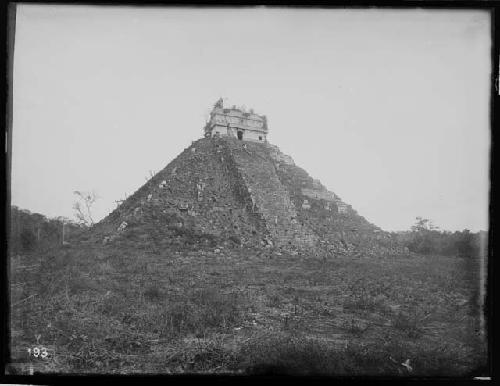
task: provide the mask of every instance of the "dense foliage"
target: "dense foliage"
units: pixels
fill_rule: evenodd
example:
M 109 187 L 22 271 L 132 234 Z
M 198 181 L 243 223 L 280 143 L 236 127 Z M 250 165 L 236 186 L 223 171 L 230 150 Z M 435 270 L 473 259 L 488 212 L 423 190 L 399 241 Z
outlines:
M 412 226 L 410 231 L 396 233 L 395 237 L 407 247 L 412 252 L 427 255 L 435 254 L 447 256 L 472 256 L 476 257 L 487 254 L 487 232 L 483 231 L 473 233 L 466 229 L 461 231 L 457 231 L 453 232 L 442 230 L 432 224 L 430 220 L 419 217 L 417 217 L 415 225 Z
M 10 225 L 9 249 L 12 254 L 26 253 L 58 245 L 62 245 L 63 241 L 68 242 L 80 231 L 85 229 L 68 219 L 62 217 L 52 218 L 48 218 L 41 214 L 37 213 L 31 213 L 29 210 L 21 209 L 13 205 L 11 208 Z M 64 241 L 63 238 L 63 223 L 64 225 Z

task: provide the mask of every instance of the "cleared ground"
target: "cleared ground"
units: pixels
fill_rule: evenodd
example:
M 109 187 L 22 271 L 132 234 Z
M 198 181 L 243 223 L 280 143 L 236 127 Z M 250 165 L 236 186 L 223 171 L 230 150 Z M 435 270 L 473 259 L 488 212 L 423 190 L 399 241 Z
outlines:
M 471 259 L 430 256 L 316 258 L 247 250 L 194 251 L 150 253 L 134 249 L 133 245 L 108 246 L 80 244 L 37 255 L 11 257 L 12 372 L 99 373 L 278 373 L 294 374 L 436 376 L 482 375 L 480 369 L 486 362 L 485 338 L 481 331 L 479 301 L 479 265 Z M 45 349 L 48 356 L 34 355 L 34 348 Z

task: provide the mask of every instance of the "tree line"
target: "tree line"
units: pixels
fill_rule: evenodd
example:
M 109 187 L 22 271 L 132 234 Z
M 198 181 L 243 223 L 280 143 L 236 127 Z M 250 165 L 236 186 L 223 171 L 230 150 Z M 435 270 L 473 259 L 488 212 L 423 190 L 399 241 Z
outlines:
M 95 200 L 94 196 L 90 196 L 90 205 L 86 205 L 84 209 L 73 207 L 76 211 L 75 216 L 78 222 L 64 217 L 49 218 L 39 213 L 33 213 L 25 209 L 21 209 L 16 206 L 11 206 L 10 226 L 9 249 L 11 254 L 27 253 L 69 243 L 79 234 L 93 224 L 90 207 Z M 407 247 L 409 251 L 419 254 L 432 255 L 474 257 L 485 256 L 487 252 L 487 241 L 488 233 L 484 231 L 474 233 L 466 230 L 452 232 L 438 229 L 430 220 L 417 216 L 416 221 L 409 231 L 392 232 L 393 239 L 401 245 Z
M 453 232 L 442 230 L 433 224 L 431 220 L 420 217 L 416 217 L 416 222 L 409 231 L 397 232 L 393 233 L 396 239 L 405 246 L 412 252 L 425 255 L 461 256 L 462 257 L 474 257 L 485 256 L 487 252 L 488 233 L 484 231 L 474 233 L 467 229 Z
M 9 249 L 11 254 L 16 254 L 27 253 L 51 247 L 68 243 L 85 227 L 67 218 L 63 217 L 50 218 L 38 213 L 33 213 L 25 209 L 21 209 L 16 206 L 11 206 L 10 222 Z

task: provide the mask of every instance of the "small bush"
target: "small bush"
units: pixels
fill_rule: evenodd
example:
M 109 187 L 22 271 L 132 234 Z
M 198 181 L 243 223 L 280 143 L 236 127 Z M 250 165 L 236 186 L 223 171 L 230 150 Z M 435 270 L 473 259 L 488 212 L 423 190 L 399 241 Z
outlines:
M 234 235 L 232 235 L 227 239 L 237 245 L 241 245 L 241 240 L 238 236 Z
M 122 332 L 119 335 L 109 336 L 104 339 L 104 346 L 107 350 L 111 350 L 118 353 L 129 354 L 143 354 L 149 352 L 150 348 L 150 344 L 139 335 Z
M 241 297 L 234 293 L 229 294 L 225 294 L 216 289 L 211 288 L 209 289 L 204 289 L 196 292 L 192 295 L 195 303 L 199 306 L 200 317 L 204 326 L 216 328 L 220 327 L 225 328 L 235 324 L 241 320 L 242 314 L 242 309 L 245 302 Z
M 267 305 L 274 308 L 278 308 L 282 306 L 283 302 L 281 296 L 278 294 L 273 294 L 269 296 Z
M 196 313 L 196 310 L 189 304 L 185 304 L 182 302 L 174 302 L 169 305 L 164 316 L 164 322 L 161 333 L 162 336 L 169 336 L 182 335 L 191 332 L 196 332 L 199 324 Z
M 98 290 L 97 284 L 91 279 L 87 277 L 83 276 L 75 276 L 70 279 L 68 283 L 68 288 L 69 294 L 73 295 L 80 294 L 86 291 L 94 291 Z
M 368 310 L 372 311 L 383 307 L 383 298 L 389 286 L 379 283 L 371 281 L 367 281 L 365 277 L 360 279 L 356 280 L 349 286 L 350 297 L 344 303 L 344 308 L 348 310 L 350 309 L 357 310 Z
M 243 346 L 239 353 L 239 357 L 238 367 L 246 372 L 250 374 L 269 375 L 325 375 L 344 374 L 346 371 L 346 363 L 340 352 L 337 351 L 318 341 L 313 340 L 298 336 L 294 337 L 289 335 L 283 335 L 279 336 L 258 337 Z
M 234 351 L 225 347 L 222 340 L 217 338 L 209 340 L 200 340 L 193 345 L 189 345 L 168 361 L 167 365 L 172 367 L 183 366 L 186 372 L 204 372 L 202 373 L 212 372 L 221 369 L 226 370 L 234 366 L 236 362 L 236 357 Z
M 159 288 L 158 287 L 153 285 L 154 286 L 149 286 L 144 292 L 144 297 L 149 301 L 154 302 L 158 301 L 162 298 L 162 294 Z
M 393 317 L 393 326 L 397 329 L 402 331 L 410 338 L 414 339 L 420 337 L 422 333 L 422 325 L 421 316 L 414 310 L 410 313 L 400 312 Z
M 354 318 L 349 319 L 351 320 L 346 321 L 343 327 L 350 333 L 354 335 L 358 336 L 362 335 L 364 331 L 368 329 L 369 326 Z
M 118 318 L 130 312 L 130 306 L 122 296 L 113 295 L 104 297 L 102 301 L 98 304 L 96 311 L 101 314 L 108 316 L 112 316 Z
M 246 300 L 235 294 L 225 294 L 213 288 L 210 288 L 191 292 L 188 296 L 167 303 L 159 312 L 148 318 L 147 324 L 150 325 L 153 332 L 159 332 L 161 336 L 168 337 L 172 339 L 191 334 L 201 337 L 207 335 L 210 331 L 225 330 L 236 324 L 240 323 L 243 317 L 243 310 L 246 304 Z

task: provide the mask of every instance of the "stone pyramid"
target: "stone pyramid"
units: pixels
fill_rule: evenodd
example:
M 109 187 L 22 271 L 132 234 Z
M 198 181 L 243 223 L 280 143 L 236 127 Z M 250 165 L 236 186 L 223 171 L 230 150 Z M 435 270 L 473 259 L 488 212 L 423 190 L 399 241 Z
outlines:
M 321 251 L 334 254 L 377 253 L 400 252 L 400 248 L 395 244 L 389 234 L 367 221 L 350 206 L 295 164 L 291 157 L 282 153 L 278 147 L 268 143 L 242 140 L 228 136 L 208 136 L 194 142 L 97 225 L 94 229 L 104 243 L 127 239 L 136 245 L 153 245 L 157 248 L 191 247 L 195 249 L 218 246 L 264 248 L 294 251 Z

